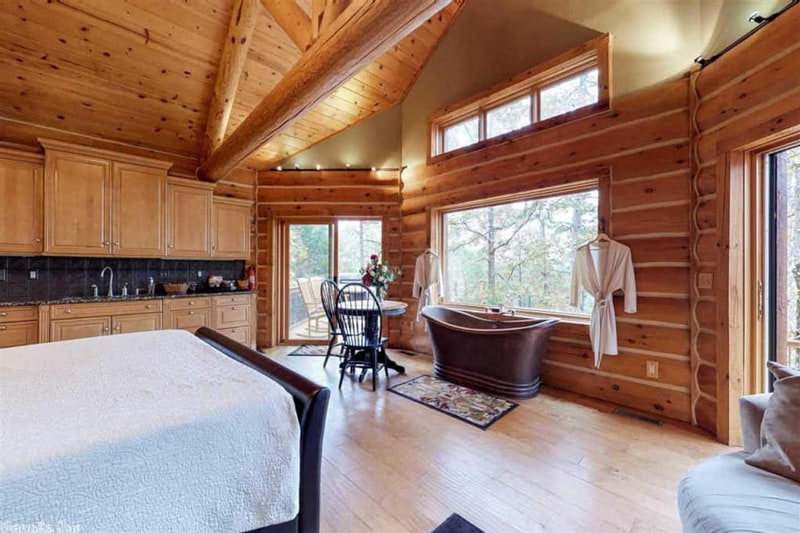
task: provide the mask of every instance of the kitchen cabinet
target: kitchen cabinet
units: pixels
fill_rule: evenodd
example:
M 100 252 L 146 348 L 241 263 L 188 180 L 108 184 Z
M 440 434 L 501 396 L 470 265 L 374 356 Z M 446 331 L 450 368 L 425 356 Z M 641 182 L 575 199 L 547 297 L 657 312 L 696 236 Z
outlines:
M 53 342 L 109 335 L 111 332 L 111 317 L 107 316 L 100 317 L 80 318 L 64 320 L 54 320 L 50 322 L 50 341 Z
M 212 194 L 214 184 L 175 178 L 168 178 L 167 186 L 168 210 L 167 229 L 167 256 L 178 258 L 205 258 L 211 256 L 211 240 Z
M 244 200 L 214 197 L 213 202 L 212 233 L 212 256 L 220 258 L 245 259 L 250 258 L 251 236 L 251 210 L 252 202 Z
M 112 247 L 115 254 L 127 257 L 161 257 L 166 255 L 165 231 L 166 225 L 166 172 L 161 169 L 144 167 L 127 163 L 113 163 Z
M 151 331 L 157 331 L 162 329 L 162 315 L 150 313 L 148 314 L 141 314 L 126 316 L 118 316 L 112 317 L 112 330 L 113 334 L 120 334 Z
M 165 314 L 165 321 L 170 329 L 182 329 L 193 333 L 201 327 L 212 327 L 211 301 L 211 297 L 203 296 L 197 296 L 199 297 L 167 299 L 164 303 Z
M 13 151 L 0 148 L 0 254 L 32 254 L 41 253 L 43 249 L 43 193 L 44 171 L 43 159 L 40 155 Z
M 20 306 L 18 307 L 0 307 L 0 348 L 4 348 L 32 344 L 36 343 L 38 339 L 38 314 L 36 306 Z
M 44 194 L 44 252 L 54 255 L 89 256 L 164 257 L 165 197 L 166 171 L 172 164 L 159 161 L 50 140 L 40 140 L 45 149 Z
M 162 321 L 162 301 L 155 300 L 143 300 L 66 304 L 58 304 L 50 306 L 49 310 L 50 322 L 50 341 L 55 341 L 143 331 L 153 331 L 161 329 Z

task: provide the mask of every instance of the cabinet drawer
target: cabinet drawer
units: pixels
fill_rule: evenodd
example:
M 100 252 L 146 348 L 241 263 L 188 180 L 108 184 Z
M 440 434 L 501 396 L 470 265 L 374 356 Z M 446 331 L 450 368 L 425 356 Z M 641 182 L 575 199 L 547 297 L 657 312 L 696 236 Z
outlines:
M 222 295 L 213 297 L 215 305 L 232 305 L 236 304 L 238 305 L 251 303 L 251 294 L 244 294 L 242 295 Z
M 89 303 L 71 304 L 59 304 L 51 306 L 51 320 L 89 317 L 151 313 L 160 313 L 162 310 L 162 301 L 157 299 L 152 300 L 130 301 L 126 302 L 120 301 Z
M 35 306 L 16 306 L 14 307 L 0 307 L 0 323 L 18 322 L 38 320 L 38 308 Z
M 170 303 L 171 310 L 197 309 L 200 308 L 209 308 L 211 304 L 211 301 L 209 297 L 198 297 L 194 298 L 175 298 Z
M 237 305 L 216 305 L 214 316 L 214 327 L 218 329 L 240 326 L 249 326 L 251 317 L 251 305 L 247 304 L 245 305 L 241 304 Z
M 251 346 L 252 342 L 251 328 L 248 325 L 243 327 L 229 328 L 217 329 L 218 332 L 230 338 L 247 346 Z
M 5 348 L 38 343 L 38 322 L 19 322 L 17 323 L 8 323 L 0 324 L 0 348 Z
M 199 308 L 197 309 L 189 309 L 173 310 L 170 316 L 170 329 L 180 329 L 194 332 L 201 327 L 206 327 L 210 326 L 211 312 L 209 308 L 203 309 Z

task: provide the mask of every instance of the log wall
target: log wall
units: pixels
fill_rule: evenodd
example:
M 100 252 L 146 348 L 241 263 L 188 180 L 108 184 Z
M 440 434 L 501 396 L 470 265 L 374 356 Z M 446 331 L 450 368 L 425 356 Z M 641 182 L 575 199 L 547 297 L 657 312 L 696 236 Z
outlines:
M 691 420 L 690 323 L 689 290 L 690 200 L 690 139 L 688 79 L 680 79 L 614 101 L 614 109 L 430 165 L 407 169 L 403 174 L 402 235 L 402 296 L 411 309 L 401 320 L 399 345 L 428 352 L 429 347 L 422 323 L 414 321 L 416 302 L 411 296 L 415 257 L 427 247 L 430 237 L 429 209 L 538 188 L 569 180 L 610 173 L 611 236 L 632 248 L 639 294 L 637 315 L 621 314 L 620 301 L 616 301 L 620 356 L 606 356 L 600 370 L 593 370 L 587 323 L 560 323 L 554 331 L 543 373 L 544 382 L 572 391 L 686 421 Z M 657 361 L 661 370 L 658 378 L 646 377 L 645 361 Z
M 258 175 L 257 200 L 257 272 L 258 294 L 258 347 L 271 347 L 278 341 L 277 322 L 277 279 L 275 266 L 277 258 L 277 235 L 280 220 L 302 217 L 350 218 L 355 217 L 381 217 L 383 225 L 383 257 L 392 264 L 397 265 L 400 261 L 401 222 L 400 215 L 400 187 L 399 170 L 385 171 L 355 170 L 345 171 L 285 170 L 281 171 L 261 171 Z M 399 325 L 390 321 L 390 335 L 400 337 Z M 399 297 L 396 287 L 390 290 L 389 296 Z
M 692 303 L 691 326 L 694 408 L 697 424 L 715 434 L 724 442 L 735 442 L 738 438 L 738 412 L 736 402 L 743 386 L 738 359 L 742 359 L 744 347 L 735 345 L 726 335 L 730 323 L 728 299 L 732 293 L 741 291 L 729 278 L 726 266 L 739 243 L 729 238 L 724 229 L 730 219 L 732 207 L 729 194 L 725 194 L 733 173 L 743 170 L 727 166 L 730 150 L 757 144 L 781 132 L 800 127 L 800 42 L 797 38 L 797 29 L 800 25 L 800 7 L 795 6 L 714 63 L 694 74 L 691 94 L 694 131 L 693 141 L 692 234 L 691 260 L 692 264 L 691 289 Z M 700 274 L 711 275 L 711 288 L 700 288 Z

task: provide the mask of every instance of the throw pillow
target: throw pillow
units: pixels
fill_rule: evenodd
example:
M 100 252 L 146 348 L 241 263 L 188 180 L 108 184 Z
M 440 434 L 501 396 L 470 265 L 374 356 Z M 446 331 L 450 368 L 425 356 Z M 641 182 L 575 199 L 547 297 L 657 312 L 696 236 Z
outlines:
M 800 372 L 774 362 L 768 362 L 768 368 L 775 378 L 774 391 L 769 400 L 761 426 L 761 447 L 745 459 L 748 464 L 800 482 Z

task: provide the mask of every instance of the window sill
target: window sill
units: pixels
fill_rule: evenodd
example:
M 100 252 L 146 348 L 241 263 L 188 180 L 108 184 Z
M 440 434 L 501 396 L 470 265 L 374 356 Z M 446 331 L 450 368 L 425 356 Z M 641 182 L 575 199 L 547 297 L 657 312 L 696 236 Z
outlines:
M 553 117 L 505 134 L 478 142 L 461 148 L 435 155 L 430 155 L 426 161 L 429 166 L 488 148 L 511 142 L 521 137 L 544 130 L 582 119 L 610 111 L 609 102 L 601 102 L 580 108 L 574 111 Z

